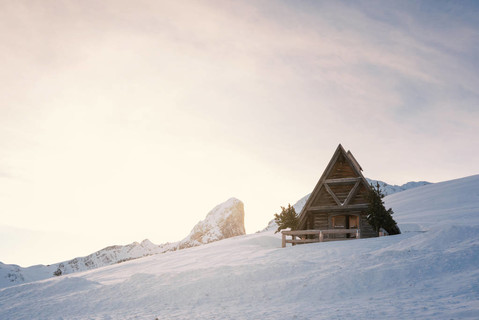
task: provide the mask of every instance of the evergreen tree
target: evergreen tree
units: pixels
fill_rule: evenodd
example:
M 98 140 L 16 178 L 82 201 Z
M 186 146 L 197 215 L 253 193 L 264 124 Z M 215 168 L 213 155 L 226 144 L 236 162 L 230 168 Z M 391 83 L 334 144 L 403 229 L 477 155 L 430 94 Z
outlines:
M 395 220 L 392 218 L 393 210 L 390 208 L 386 210 L 383 199 L 384 195 L 380 188 L 379 183 L 376 183 L 376 186 L 371 185 L 371 187 L 368 195 L 369 205 L 367 211 L 367 220 L 377 233 L 381 228 L 385 229 L 390 235 L 400 234 L 400 230 Z
M 283 207 L 281 207 L 282 210 L 280 214 L 276 214 L 274 215 L 274 219 L 276 223 L 278 226 L 278 228 L 275 233 L 276 233 L 283 229 L 290 228 L 292 229 L 290 230 L 296 230 L 298 226 L 299 222 L 299 218 L 295 211 L 294 207 L 292 207 L 289 203 L 287 208 Z

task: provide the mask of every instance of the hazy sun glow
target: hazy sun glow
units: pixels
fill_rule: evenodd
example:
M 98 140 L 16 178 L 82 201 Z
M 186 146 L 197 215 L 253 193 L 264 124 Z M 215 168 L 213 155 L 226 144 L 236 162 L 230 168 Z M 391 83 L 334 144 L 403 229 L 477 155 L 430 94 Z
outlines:
M 148 238 L 155 243 L 179 240 L 216 205 L 234 196 L 244 202 L 246 230 L 250 233 L 264 228 L 275 212 L 311 192 L 339 142 L 351 150 L 364 169 L 365 176 L 399 184 L 412 180 L 440 181 L 476 174 L 479 157 L 479 77 L 478 8 L 447 3 L 383 2 L 379 3 L 255 2 L 193 1 L 189 2 L 121 1 L 41 2 L 17 1 L 0 3 L 0 204 L 0 262 L 21 264 L 52 263 L 90 253 L 107 245 L 128 243 Z

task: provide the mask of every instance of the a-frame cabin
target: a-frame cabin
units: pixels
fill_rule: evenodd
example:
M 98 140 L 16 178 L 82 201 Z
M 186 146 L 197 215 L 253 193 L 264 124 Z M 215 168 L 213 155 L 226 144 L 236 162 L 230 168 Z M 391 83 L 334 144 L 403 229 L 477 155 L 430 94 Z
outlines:
M 373 237 L 379 236 L 371 226 L 370 226 L 366 219 L 366 210 L 368 206 L 367 196 L 370 187 L 367 181 L 361 173 L 362 169 L 350 151 L 346 152 L 344 148 L 340 144 L 302 210 L 299 217 L 299 230 L 359 229 L 358 235 L 362 238 Z M 356 237 L 356 234 L 329 234 L 330 239 L 337 238 Z

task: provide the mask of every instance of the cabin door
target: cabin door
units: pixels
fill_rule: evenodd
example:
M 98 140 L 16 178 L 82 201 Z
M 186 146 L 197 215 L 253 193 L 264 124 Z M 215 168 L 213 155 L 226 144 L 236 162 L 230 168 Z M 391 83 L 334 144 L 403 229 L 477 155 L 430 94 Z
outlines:
M 359 227 L 359 217 L 355 215 L 350 215 L 348 218 L 348 228 L 351 229 L 358 229 Z
M 339 216 L 334 216 L 331 218 L 332 226 L 333 229 L 357 229 L 359 226 L 359 217 L 355 215 L 337 215 Z
M 332 217 L 331 218 L 331 225 L 332 229 L 346 229 L 347 227 L 348 221 L 348 217 L 345 215 L 337 215 Z M 337 239 L 346 238 L 346 234 L 330 234 L 329 237 L 333 239 Z
M 334 229 L 355 229 L 359 228 L 359 217 L 355 215 L 339 215 L 331 217 L 331 227 Z M 344 238 L 355 237 L 355 235 L 352 235 L 348 234 L 346 235 L 337 235 L 338 238 Z

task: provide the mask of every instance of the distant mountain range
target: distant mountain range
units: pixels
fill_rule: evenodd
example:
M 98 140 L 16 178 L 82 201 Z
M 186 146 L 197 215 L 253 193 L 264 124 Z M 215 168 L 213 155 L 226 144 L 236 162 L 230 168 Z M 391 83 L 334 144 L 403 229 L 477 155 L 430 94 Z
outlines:
M 373 185 L 374 187 L 378 182 L 381 189 L 385 196 L 410 189 L 430 184 L 432 183 L 425 181 L 420 181 L 416 182 L 414 181 L 408 182 L 400 186 L 398 185 L 391 185 L 379 180 L 374 180 L 367 178 L 366 179 L 369 184 Z
M 123 246 L 121 245 L 110 246 L 84 257 L 78 257 L 71 260 L 49 265 L 38 265 L 25 268 L 12 264 L 4 264 L 0 262 L 0 288 L 33 281 L 45 279 L 54 276 L 59 276 L 93 269 L 147 256 L 196 246 L 236 236 L 245 234 L 244 221 L 244 205 L 240 200 L 232 198 L 218 205 L 209 212 L 204 220 L 197 223 L 189 235 L 179 242 L 161 244 L 157 245 L 146 239 L 140 243 L 136 242 Z
M 197 223 L 188 236 L 177 242 L 157 245 L 146 239 L 140 243 L 136 242 L 126 245 L 117 245 L 107 247 L 84 257 L 78 257 L 71 260 L 49 265 L 38 265 L 25 268 L 12 264 L 4 264 L 0 262 L 0 288 L 44 279 L 54 276 L 59 276 L 72 273 L 90 270 L 131 260 L 151 255 L 188 248 L 236 236 L 245 234 L 244 221 L 244 205 L 239 199 L 231 198 L 223 203 L 219 204 L 208 213 L 205 219 Z M 388 184 L 382 181 L 367 179 L 370 184 L 379 184 L 385 195 L 389 195 L 406 190 L 429 184 L 427 181 L 409 182 L 400 186 Z M 310 195 L 310 193 L 296 202 L 293 206 L 298 214 L 301 211 Z M 272 219 L 263 231 L 276 229 L 277 226 Z

